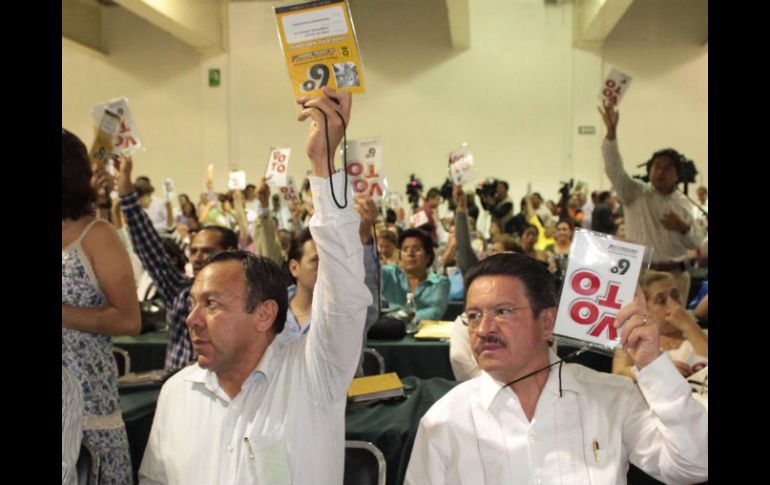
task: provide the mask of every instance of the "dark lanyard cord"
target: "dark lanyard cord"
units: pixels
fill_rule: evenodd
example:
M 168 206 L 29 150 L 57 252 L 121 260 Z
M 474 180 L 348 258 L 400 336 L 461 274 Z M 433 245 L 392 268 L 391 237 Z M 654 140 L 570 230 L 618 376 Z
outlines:
M 333 151 L 329 141 L 328 118 L 324 111 L 317 107 L 313 107 L 323 114 L 327 151 L 327 165 L 329 173 L 330 184 L 332 197 L 337 207 L 341 209 L 346 208 L 348 204 L 347 191 L 348 181 L 347 160 L 346 124 L 342 115 L 338 112 L 337 113 L 343 125 L 343 158 L 344 180 L 344 191 L 343 189 L 344 204 L 340 204 L 336 198 L 335 191 L 333 185 L 333 174 L 334 172 L 332 167 Z
M 523 376 L 507 383 L 502 387 L 507 387 L 520 381 L 537 374 L 554 366 L 558 364 L 559 366 L 559 389 L 560 397 L 562 397 L 561 372 L 561 365 L 565 360 L 570 359 L 579 355 L 588 349 L 587 345 L 583 347 L 561 359 L 557 361 Z

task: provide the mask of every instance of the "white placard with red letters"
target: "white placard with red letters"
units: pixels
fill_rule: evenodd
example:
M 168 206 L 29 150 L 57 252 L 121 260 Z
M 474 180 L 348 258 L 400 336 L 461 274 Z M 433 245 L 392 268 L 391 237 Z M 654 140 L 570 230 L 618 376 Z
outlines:
M 294 183 L 294 178 L 288 175 L 286 186 L 278 187 L 278 192 L 280 195 L 280 204 L 282 208 L 286 208 L 290 210 L 293 208 L 294 203 L 298 201 L 298 197 L 296 189 Z
M 113 153 L 128 155 L 132 155 L 143 146 L 136 128 L 135 124 L 128 107 L 128 102 L 127 98 L 123 97 L 111 100 L 103 104 L 98 105 L 92 108 L 91 112 L 96 125 L 100 123 L 105 111 L 108 110 L 116 114 L 120 117 L 120 122 L 119 127 L 113 138 Z
M 244 190 L 246 187 L 246 175 L 245 171 L 232 171 L 229 173 L 228 186 L 230 190 Z
M 611 70 L 603 84 L 599 94 L 599 99 L 603 104 L 606 102 L 610 102 L 616 106 L 619 105 L 620 101 L 628 89 L 632 79 L 630 76 L 614 68 Z
M 288 182 L 288 167 L 291 150 L 290 148 L 273 148 L 270 154 L 268 163 L 265 174 L 265 178 L 267 179 L 267 184 L 272 187 L 286 187 Z
M 424 225 L 429 223 L 429 219 L 428 216 L 424 210 L 419 210 L 410 217 L 411 227 L 415 228 L 419 228 Z
M 467 143 L 463 143 L 461 147 L 451 152 L 449 156 L 449 164 L 450 176 L 455 184 L 462 185 L 469 183 L 476 179 L 476 175 L 474 167 L 474 159 L 472 154 L 468 148 Z
M 377 203 L 381 202 L 387 195 L 387 181 L 384 171 L 381 140 L 377 137 L 371 137 L 366 139 L 350 140 L 347 145 L 347 172 L 354 195 L 364 194 L 369 196 Z
M 558 309 L 554 332 L 558 339 L 560 335 L 571 340 L 578 340 L 594 348 L 613 349 L 618 343 L 621 328 L 614 328 L 615 317 L 620 309 L 633 300 L 638 279 L 643 264 L 646 247 L 640 245 L 614 239 L 583 229 L 576 229 L 570 251 L 568 264 Z

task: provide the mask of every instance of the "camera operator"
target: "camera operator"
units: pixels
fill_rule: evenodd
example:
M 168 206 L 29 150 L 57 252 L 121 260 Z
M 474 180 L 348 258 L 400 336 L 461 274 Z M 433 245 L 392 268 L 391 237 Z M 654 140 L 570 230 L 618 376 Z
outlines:
M 690 205 L 685 195 L 675 190 L 677 185 L 683 178 L 683 157 L 676 151 L 669 149 L 656 152 L 647 164 L 650 183 L 632 179 L 624 169 L 618 147 L 616 136 L 619 114 L 614 105 L 605 103 L 604 110 L 598 108 L 607 130 L 602 149 L 606 173 L 615 188 L 624 207 L 627 240 L 654 248 L 650 269 L 672 273 L 681 296 L 687 299 L 689 294 L 690 276 L 685 265 L 688 255 L 688 249 L 697 248 L 704 236 L 693 221 Z
M 513 203 L 508 195 L 508 183 L 497 179 L 491 181 L 487 180 L 477 191 L 482 203 L 482 207 L 490 213 L 493 222 L 496 222 L 503 232 L 509 232 L 507 227 L 510 221 L 513 217 Z

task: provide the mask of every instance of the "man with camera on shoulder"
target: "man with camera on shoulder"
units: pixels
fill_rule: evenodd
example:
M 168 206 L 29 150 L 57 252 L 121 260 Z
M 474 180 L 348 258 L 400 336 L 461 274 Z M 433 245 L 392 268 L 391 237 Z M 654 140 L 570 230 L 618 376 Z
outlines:
M 513 216 L 513 203 L 508 194 L 508 183 L 497 179 L 488 179 L 475 191 L 480 198 L 482 203 L 482 207 L 490 213 L 493 222 L 496 222 L 503 232 L 510 232 L 506 227 Z
M 671 273 L 681 294 L 685 299 L 689 294 L 690 276 L 685 264 L 688 257 L 688 250 L 698 247 L 705 236 L 693 221 L 691 206 L 685 195 L 675 189 L 678 183 L 687 180 L 685 158 L 673 148 L 656 151 L 647 163 L 649 182 L 634 179 L 624 170 L 616 136 L 619 114 L 613 103 L 604 103 L 604 111 L 599 107 L 607 131 L 602 150 L 605 163 L 605 172 L 615 188 L 624 207 L 627 240 L 653 248 L 651 269 Z

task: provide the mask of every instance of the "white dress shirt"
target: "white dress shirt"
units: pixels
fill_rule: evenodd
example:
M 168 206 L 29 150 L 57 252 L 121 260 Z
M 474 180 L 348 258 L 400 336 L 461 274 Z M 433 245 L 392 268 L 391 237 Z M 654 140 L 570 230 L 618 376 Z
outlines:
M 481 370 L 475 358 L 471 348 L 469 335 L 467 326 L 463 324 L 460 315 L 454 321 L 451 326 L 450 349 L 450 362 L 455 378 L 458 382 L 462 382 L 477 377 L 481 374 Z
M 405 478 L 406 485 L 449 484 L 539 484 L 612 485 L 625 484 L 629 461 L 654 477 L 667 483 L 694 483 L 706 481 L 708 477 L 708 411 L 693 399 L 690 387 L 664 354 L 636 374 L 642 392 L 628 378 L 599 372 L 576 364 L 563 364 L 561 385 L 564 397 L 559 397 L 559 366 L 553 367 L 538 402 L 532 421 L 527 420 L 516 394 L 485 372 L 479 377 L 459 385 L 434 404 L 421 420 Z M 551 363 L 559 359 L 550 353 Z
M 149 440 L 139 472 L 140 484 L 214 485 L 253 484 L 342 484 L 344 468 L 344 416 L 347 391 L 359 361 L 366 310 L 372 299 L 365 285 L 362 249 L 359 233 L 359 218 L 350 202 L 342 211 L 333 206 L 328 179 L 310 176 L 316 210 L 309 226 L 319 253 L 318 277 L 312 307 L 312 325 L 306 335 L 287 342 L 274 339 L 254 371 L 243 384 L 238 395 L 231 400 L 218 384 L 217 375 L 194 364 L 175 374 L 162 388 Z M 344 187 L 343 172 L 337 172 L 335 187 Z
M 166 205 L 163 199 L 155 196 L 151 196 L 151 202 L 148 208 L 145 210 L 151 221 L 154 227 L 161 237 L 165 236 L 167 233 L 167 212 Z
M 624 206 L 627 240 L 653 248 L 652 261 L 657 262 L 683 261 L 687 259 L 687 251 L 699 245 L 704 236 L 699 226 L 693 223 L 691 204 L 683 194 L 676 190 L 667 195 L 660 194 L 651 184 L 632 179 L 624 169 L 618 147 L 617 139 L 609 141 L 605 138 L 602 149 L 605 163 L 605 170 Z M 676 231 L 666 229 L 661 222 L 667 212 L 672 212 L 690 226 L 689 233 L 683 234 Z

